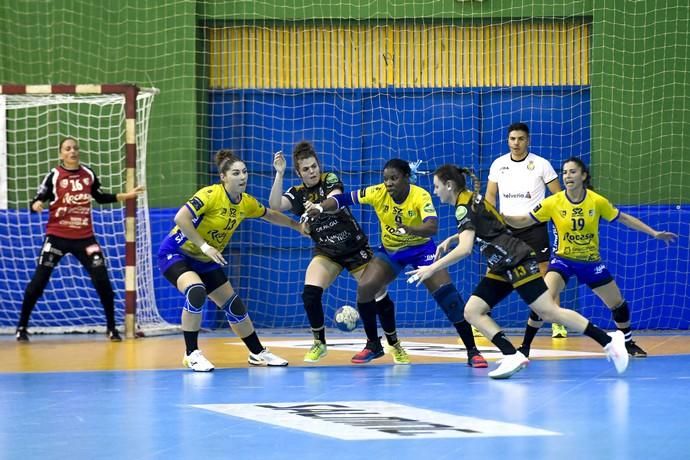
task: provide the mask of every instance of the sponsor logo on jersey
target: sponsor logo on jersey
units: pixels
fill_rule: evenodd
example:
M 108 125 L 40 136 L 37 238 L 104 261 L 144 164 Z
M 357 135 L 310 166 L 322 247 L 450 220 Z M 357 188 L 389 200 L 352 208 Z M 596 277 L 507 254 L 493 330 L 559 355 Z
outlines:
M 197 197 L 193 197 L 189 200 L 189 204 L 197 211 L 199 211 L 204 205 L 204 203 Z
M 455 218 L 459 221 L 463 219 L 468 213 L 468 211 L 466 207 L 461 205 L 461 206 L 456 207 L 455 214 Z

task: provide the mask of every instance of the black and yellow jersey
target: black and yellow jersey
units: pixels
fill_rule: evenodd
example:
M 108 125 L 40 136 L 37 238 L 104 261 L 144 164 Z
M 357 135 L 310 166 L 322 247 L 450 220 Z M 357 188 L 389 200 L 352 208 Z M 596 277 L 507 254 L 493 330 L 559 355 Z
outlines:
M 318 248 L 326 254 L 333 257 L 358 251 L 368 245 L 368 239 L 352 214 L 349 208 L 345 207 L 334 213 L 323 213 L 309 221 L 310 231 L 310 236 Z M 335 173 L 322 173 L 319 183 L 311 187 L 307 187 L 303 184 L 291 187 L 283 194 L 291 204 L 291 211 L 296 215 L 301 216 L 305 211 L 306 200 L 315 203 L 323 202 L 334 189 L 344 191 L 344 185 Z
M 499 272 L 515 266 L 534 251 L 527 244 L 511 235 L 505 224 L 504 220 L 494 207 L 483 199 L 475 202 L 474 194 L 464 189 L 459 195 L 456 201 L 455 215 L 458 225 L 458 234 L 466 230 L 473 230 L 475 234 L 475 241 L 478 245 L 482 254 L 486 258 L 489 269 L 494 272 Z

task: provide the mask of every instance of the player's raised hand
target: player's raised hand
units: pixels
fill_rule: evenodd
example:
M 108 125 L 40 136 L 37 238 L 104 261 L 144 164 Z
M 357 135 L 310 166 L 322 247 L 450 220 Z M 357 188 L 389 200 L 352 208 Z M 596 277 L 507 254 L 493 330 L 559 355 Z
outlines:
M 274 154 L 273 165 L 276 171 L 277 172 L 282 174 L 285 172 L 286 168 L 286 161 L 282 151 L 281 149 Z
M 43 211 L 44 209 L 43 202 L 39 201 L 35 201 L 31 206 L 32 210 L 39 213 Z

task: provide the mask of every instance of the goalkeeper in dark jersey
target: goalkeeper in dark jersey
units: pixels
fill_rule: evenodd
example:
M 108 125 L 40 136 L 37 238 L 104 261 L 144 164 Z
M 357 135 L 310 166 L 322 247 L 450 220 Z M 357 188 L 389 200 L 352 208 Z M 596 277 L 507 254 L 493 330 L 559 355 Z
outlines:
M 25 291 L 20 317 L 16 333 L 16 339 L 21 342 L 28 342 L 29 338 L 27 330 L 31 313 L 49 281 L 53 271 L 65 254 L 72 253 L 86 269 L 99 296 L 105 312 L 108 338 L 112 341 L 122 341 L 115 323 L 114 294 L 107 270 L 104 254 L 94 235 L 92 221 L 92 199 L 101 204 L 112 203 L 134 198 L 145 190 L 143 186 L 137 187 L 128 192 L 113 194 L 102 192 L 98 176 L 92 169 L 80 163 L 80 149 L 76 139 L 68 137 L 60 141 L 60 164 L 49 172 L 42 181 L 37 194 L 31 202 L 30 207 L 33 212 L 43 212 L 45 202 L 49 203 L 49 214 L 45 237 L 38 260 L 38 265 L 34 274 Z
M 307 221 L 311 239 L 315 242 L 313 257 L 306 270 L 302 299 L 314 339 L 312 347 L 304 356 L 304 362 L 317 362 L 327 355 L 327 345 L 325 333 L 325 321 L 322 300 L 324 290 L 330 286 L 344 269 L 348 270 L 355 279 L 359 279 L 373 254 L 367 238 L 348 207 L 333 213 L 326 213 Z M 344 185 L 338 176 L 332 172 L 323 172 L 316 152 L 311 143 L 302 140 L 293 149 L 293 162 L 296 173 L 303 183 L 291 187 L 283 193 L 283 180 L 286 169 L 286 161 L 282 152 L 275 153 L 273 163 L 276 173 L 268 205 L 273 209 L 283 211 L 291 210 L 295 215 L 302 216 L 305 212 L 305 202 L 320 202 L 333 195 L 343 193 Z
M 410 283 L 422 283 L 436 272 L 445 268 L 470 255 L 475 241 L 487 261 L 489 271 L 482 279 L 465 306 L 465 318 L 495 344 L 504 356 L 499 366 L 488 374 L 492 378 L 508 378 L 529 364 L 529 359 L 514 347 L 488 312 L 515 289 L 534 312 L 546 321 L 562 324 L 574 331 L 583 333 L 593 339 L 601 345 L 619 373 L 625 371 L 629 361 L 624 335 L 621 331 L 608 334 L 578 313 L 558 306 L 550 294 L 540 273 L 535 252 L 526 243 L 510 235 L 506 228 L 504 219 L 479 193 L 480 187 L 479 180 L 466 169 L 461 169 L 453 165 L 444 165 L 434 172 L 434 192 L 443 202 L 454 206 L 458 229 L 457 235 L 451 236 L 438 246 L 435 262 L 408 272 Z M 472 176 L 475 192 L 467 190 L 465 174 Z

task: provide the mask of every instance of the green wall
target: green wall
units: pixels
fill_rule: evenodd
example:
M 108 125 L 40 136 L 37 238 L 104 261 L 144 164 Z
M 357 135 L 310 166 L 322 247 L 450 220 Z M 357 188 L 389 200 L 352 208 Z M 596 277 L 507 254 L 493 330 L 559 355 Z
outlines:
M 592 87 L 593 171 L 597 188 L 617 203 L 679 203 L 688 201 L 690 182 L 683 177 L 689 173 L 690 155 L 684 147 L 689 144 L 690 82 L 688 78 L 690 11 L 685 0 L 633 2 L 627 0 L 587 1 L 535 1 L 508 8 L 500 1 L 462 2 L 456 0 L 336 2 L 317 0 L 311 2 L 245 1 L 199 1 L 119 0 L 115 5 L 73 0 L 27 0 L 0 3 L 0 82 L 42 83 L 91 82 L 134 82 L 141 86 L 156 86 L 162 91 L 154 104 L 149 145 L 148 183 L 153 206 L 177 206 L 198 187 L 195 167 L 205 147 L 203 57 L 197 50 L 204 48 L 197 25 L 205 21 L 240 20 L 307 20 L 323 18 L 376 19 L 422 18 L 427 19 L 458 19 L 554 17 L 583 16 L 593 18 Z

